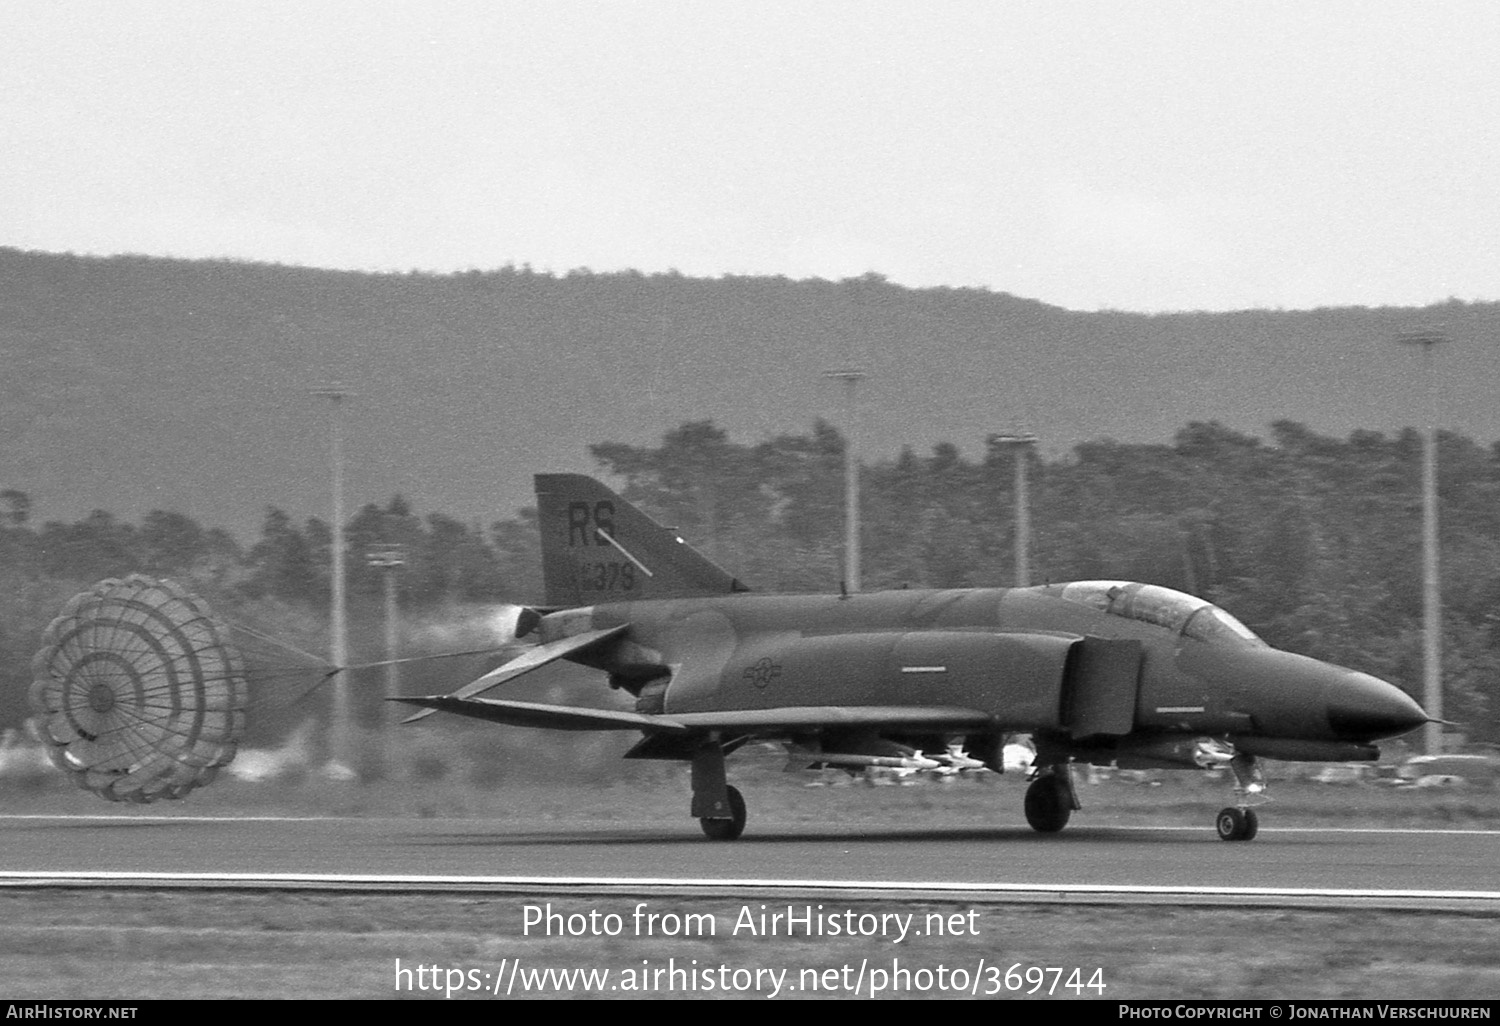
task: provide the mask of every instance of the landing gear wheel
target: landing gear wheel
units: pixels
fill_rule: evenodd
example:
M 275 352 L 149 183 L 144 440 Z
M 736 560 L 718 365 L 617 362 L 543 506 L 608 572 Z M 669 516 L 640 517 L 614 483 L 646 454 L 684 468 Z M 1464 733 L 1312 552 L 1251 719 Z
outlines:
M 747 817 L 745 801 L 738 789 L 731 785 L 726 788 L 732 818 L 700 818 L 699 822 L 704 833 L 710 840 L 730 841 L 740 838 L 745 826 Z
M 1216 821 L 1216 831 L 1221 839 L 1227 841 L 1248 841 L 1254 838 L 1258 831 L 1258 817 L 1253 809 L 1243 809 L 1235 807 L 1226 807 L 1219 812 Z
M 1049 775 L 1038 778 L 1032 782 L 1025 795 L 1024 808 L 1026 818 L 1031 827 L 1038 832 L 1053 833 L 1062 830 L 1069 821 L 1072 809 L 1063 782 L 1055 776 Z

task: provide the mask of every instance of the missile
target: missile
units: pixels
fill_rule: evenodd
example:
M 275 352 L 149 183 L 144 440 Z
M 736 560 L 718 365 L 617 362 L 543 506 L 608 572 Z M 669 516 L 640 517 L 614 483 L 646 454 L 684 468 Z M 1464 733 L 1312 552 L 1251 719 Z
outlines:
M 934 757 L 940 760 L 949 768 L 956 771 L 965 770 L 976 770 L 986 768 L 983 761 L 972 758 L 960 745 L 950 744 L 946 754 Z
M 910 756 L 880 756 L 845 753 L 830 753 L 809 751 L 804 749 L 789 749 L 788 754 L 791 767 L 796 768 L 832 767 L 839 768 L 862 768 L 873 767 L 906 770 L 931 770 L 941 768 L 942 763 L 936 759 L 925 757 L 919 751 Z

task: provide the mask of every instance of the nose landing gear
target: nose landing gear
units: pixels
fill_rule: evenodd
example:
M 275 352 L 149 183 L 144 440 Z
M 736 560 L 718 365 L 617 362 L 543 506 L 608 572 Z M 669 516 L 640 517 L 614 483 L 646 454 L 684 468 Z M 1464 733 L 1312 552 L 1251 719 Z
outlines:
M 1253 839 L 1258 831 L 1258 818 L 1256 812 L 1251 808 L 1227 807 L 1218 812 L 1215 824 L 1219 838 L 1228 841 L 1247 841 Z
M 1267 802 L 1265 777 L 1254 756 L 1240 751 L 1228 762 L 1236 780 L 1237 805 L 1221 809 L 1215 820 L 1216 831 L 1220 839 L 1227 841 L 1248 841 L 1254 839 L 1258 831 L 1258 817 L 1251 805 Z

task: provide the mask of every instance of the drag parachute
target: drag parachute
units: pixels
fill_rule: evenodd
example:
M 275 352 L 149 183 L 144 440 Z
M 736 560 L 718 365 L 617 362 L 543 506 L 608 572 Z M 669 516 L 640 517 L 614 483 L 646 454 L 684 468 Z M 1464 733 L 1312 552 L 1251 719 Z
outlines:
M 71 599 L 43 634 L 43 645 L 33 661 L 32 704 L 53 762 L 69 774 L 79 786 L 110 800 L 143 803 L 163 798 L 179 798 L 210 781 L 233 757 L 244 730 L 249 691 L 240 655 L 229 641 L 228 630 L 202 601 L 173 582 L 135 575 L 103 581 Z

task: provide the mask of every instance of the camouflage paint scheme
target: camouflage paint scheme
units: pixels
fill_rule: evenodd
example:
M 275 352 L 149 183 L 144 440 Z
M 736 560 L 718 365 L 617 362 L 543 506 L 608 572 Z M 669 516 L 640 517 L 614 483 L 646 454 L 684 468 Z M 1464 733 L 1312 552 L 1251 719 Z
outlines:
M 759 595 L 599 482 L 580 474 L 537 475 L 547 606 L 523 614 L 520 630 L 539 645 L 449 696 L 402 699 L 425 709 L 412 720 L 440 710 L 509 724 L 578 730 L 638 730 L 644 737 L 626 756 L 692 761 L 694 809 L 710 836 L 731 839 L 744 826 L 743 800 L 724 780 L 724 756 L 751 740 L 780 740 L 805 766 L 1002 770 L 1000 752 L 1007 734 L 1029 733 L 1036 748 L 1035 779 L 1027 796 L 1027 820 L 1044 833 L 1060 829 L 1078 803 L 1067 767 L 1073 762 L 1187 768 L 1228 765 L 1235 772 L 1241 801 L 1220 813 L 1219 831 L 1226 840 L 1251 839 L 1264 784 L 1254 757 L 1338 761 L 1374 760 L 1376 740 L 1402 734 L 1428 721 L 1422 709 L 1398 687 L 1363 673 L 1271 648 L 1226 612 L 1203 600 L 1165 588 L 1132 582 L 1092 581 L 1024 588 L 901 590 L 845 595 Z M 636 697 L 634 710 L 603 711 L 484 699 L 477 696 L 560 657 L 603 671 L 611 685 Z

